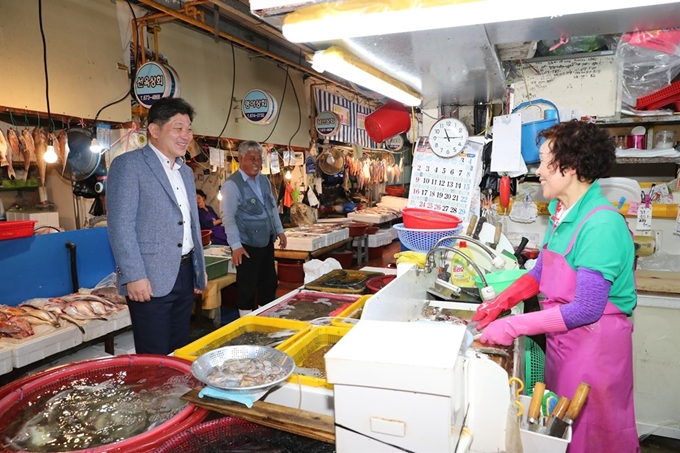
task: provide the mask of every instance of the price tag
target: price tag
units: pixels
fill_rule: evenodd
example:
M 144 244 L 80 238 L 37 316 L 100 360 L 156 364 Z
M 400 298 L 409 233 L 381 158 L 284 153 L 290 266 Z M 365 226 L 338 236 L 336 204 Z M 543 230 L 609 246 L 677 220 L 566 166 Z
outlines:
M 652 227 L 652 211 L 651 207 L 647 207 L 643 205 L 640 205 L 637 210 L 637 222 L 636 231 L 650 231 Z

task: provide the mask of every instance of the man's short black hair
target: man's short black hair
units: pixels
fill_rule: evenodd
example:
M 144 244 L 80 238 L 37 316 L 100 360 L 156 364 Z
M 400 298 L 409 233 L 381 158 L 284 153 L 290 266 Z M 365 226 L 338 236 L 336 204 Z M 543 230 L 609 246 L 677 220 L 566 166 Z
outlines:
M 195 112 L 193 107 L 182 98 L 161 98 L 153 104 L 149 110 L 148 119 L 148 124 L 154 123 L 161 127 L 169 121 L 173 117 L 178 114 L 187 114 L 192 122 Z

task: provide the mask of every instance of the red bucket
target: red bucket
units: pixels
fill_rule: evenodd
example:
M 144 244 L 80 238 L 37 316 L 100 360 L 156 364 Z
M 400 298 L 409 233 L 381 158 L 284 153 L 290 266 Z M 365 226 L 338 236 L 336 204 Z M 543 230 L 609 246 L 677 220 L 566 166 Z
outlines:
M 402 104 L 394 100 L 390 100 L 384 105 L 376 110 L 365 118 L 365 129 L 371 139 L 379 143 L 398 134 L 408 131 L 411 125 L 411 120 L 408 112 Z

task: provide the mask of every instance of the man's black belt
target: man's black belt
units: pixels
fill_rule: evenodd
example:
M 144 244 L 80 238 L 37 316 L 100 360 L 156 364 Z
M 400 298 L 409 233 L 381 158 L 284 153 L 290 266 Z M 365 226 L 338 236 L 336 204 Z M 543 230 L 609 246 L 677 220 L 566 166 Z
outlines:
M 191 260 L 190 252 L 189 254 L 183 255 L 181 258 L 181 265 L 183 265 L 189 263 Z

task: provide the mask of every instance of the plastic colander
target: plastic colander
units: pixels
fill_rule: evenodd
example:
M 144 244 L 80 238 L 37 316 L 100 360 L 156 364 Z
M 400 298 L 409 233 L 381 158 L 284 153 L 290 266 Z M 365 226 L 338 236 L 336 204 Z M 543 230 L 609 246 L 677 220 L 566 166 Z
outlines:
M 399 240 L 408 250 L 426 253 L 433 247 L 438 240 L 447 236 L 457 235 L 462 229 L 462 225 L 456 228 L 448 229 L 416 229 L 406 228 L 403 223 L 392 225 L 397 232 Z M 443 241 L 442 245 L 447 246 L 452 246 L 455 240 Z

